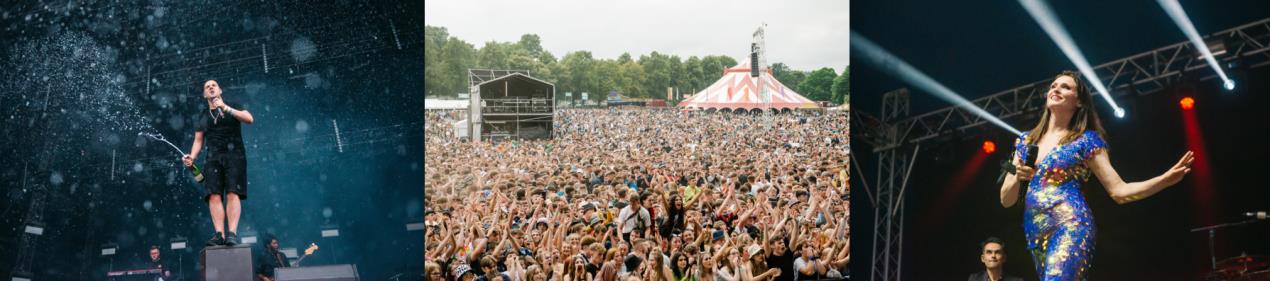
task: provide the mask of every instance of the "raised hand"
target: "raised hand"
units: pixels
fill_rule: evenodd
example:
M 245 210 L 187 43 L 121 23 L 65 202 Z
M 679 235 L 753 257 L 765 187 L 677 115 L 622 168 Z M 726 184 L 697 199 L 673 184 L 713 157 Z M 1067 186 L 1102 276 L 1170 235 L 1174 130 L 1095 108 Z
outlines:
M 1161 176 L 1161 183 L 1166 186 L 1171 186 L 1179 182 L 1185 175 L 1191 171 L 1191 165 L 1195 159 L 1194 152 L 1190 151 L 1183 155 L 1181 159 Z

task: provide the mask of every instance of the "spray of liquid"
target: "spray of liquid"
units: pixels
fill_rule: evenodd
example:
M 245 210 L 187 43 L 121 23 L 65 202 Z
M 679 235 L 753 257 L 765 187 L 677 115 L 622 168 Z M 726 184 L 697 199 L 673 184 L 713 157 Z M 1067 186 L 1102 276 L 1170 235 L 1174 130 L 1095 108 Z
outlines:
M 175 150 L 182 156 L 186 155 L 186 153 L 178 147 L 169 141 L 162 135 L 157 133 L 153 133 L 139 132 L 138 135 L 141 136 L 145 136 L 154 139 L 154 140 L 163 142 L 167 144 Z
M 138 133 L 138 136 L 143 136 L 148 137 L 157 141 L 164 142 L 177 151 L 179 155 L 184 156 L 187 154 L 178 147 L 166 139 L 163 135 L 156 133 L 147 133 L 143 131 Z M 197 165 L 192 165 L 189 167 L 194 177 L 197 182 L 202 182 L 204 178 L 201 171 Z

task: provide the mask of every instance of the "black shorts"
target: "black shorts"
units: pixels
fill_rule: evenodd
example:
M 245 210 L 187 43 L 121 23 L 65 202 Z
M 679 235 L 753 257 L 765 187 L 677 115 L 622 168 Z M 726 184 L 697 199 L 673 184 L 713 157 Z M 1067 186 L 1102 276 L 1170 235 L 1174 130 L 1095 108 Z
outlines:
M 240 155 L 215 155 L 209 153 L 208 158 L 202 171 L 204 175 L 205 194 L 204 199 L 207 202 L 212 194 L 219 194 L 223 196 L 227 193 L 233 193 L 238 195 L 241 200 L 247 199 L 247 165 L 245 157 Z

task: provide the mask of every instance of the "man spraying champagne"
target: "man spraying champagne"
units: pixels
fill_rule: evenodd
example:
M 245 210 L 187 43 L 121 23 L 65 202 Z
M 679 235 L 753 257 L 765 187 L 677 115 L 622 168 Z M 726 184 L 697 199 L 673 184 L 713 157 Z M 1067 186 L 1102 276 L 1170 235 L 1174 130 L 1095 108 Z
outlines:
M 189 153 L 182 158 L 185 167 L 193 167 L 205 144 L 207 152 L 203 172 L 206 193 L 205 200 L 208 204 L 216 233 L 206 244 L 207 246 L 226 245 L 234 245 L 238 243 L 236 232 L 241 212 L 241 200 L 246 200 L 247 184 L 245 148 L 242 141 L 241 124 L 253 124 L 252 114 L 237 104 L 231 106 L 224 101 L 221 88 L 215 79 L 204 82 L 203 98 L 207 101 L 208 108 L 206 112 L 201 114 L 195 125 L 194 141 Z M 225 218 L 228 214 L 228 232 L 225 231 Z

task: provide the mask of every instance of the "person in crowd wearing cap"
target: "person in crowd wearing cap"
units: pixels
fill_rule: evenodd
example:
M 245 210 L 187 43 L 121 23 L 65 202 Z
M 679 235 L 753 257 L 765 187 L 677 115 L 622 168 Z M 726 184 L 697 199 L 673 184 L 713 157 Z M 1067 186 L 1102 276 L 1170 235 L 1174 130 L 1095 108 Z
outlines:
M 980 244 L 980 261 L 985 265 L 985 270 L 970 275 L 967 281 L 1022 281 L 1018 277 L 1006 275 L 1003 270 L 1006 259 L 1004 248 L 1004 242 L 995 237 L 989 237 Z
M 781 269 L 777 268 L 768 268 L 766 261 L 766 255 L 763 247 L 757 244 L 752 244 L 746 248 L 749 261 L 747 270 L 751 276 L 748 280 L 761 281 L 766 281 L 773 280 L 781 274 Z
M 456 276 L 455 280 L 460 281 L 476 281 L 476 274 L 471 271 L 471 267 L 466 264 L 459 264 L 454 271 L 454 276 Z

